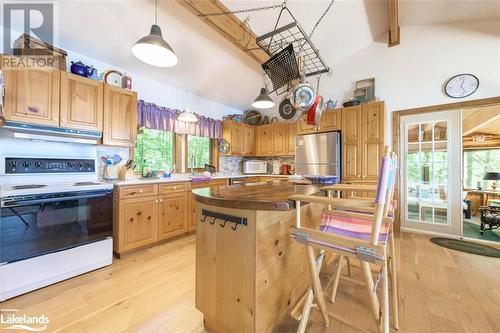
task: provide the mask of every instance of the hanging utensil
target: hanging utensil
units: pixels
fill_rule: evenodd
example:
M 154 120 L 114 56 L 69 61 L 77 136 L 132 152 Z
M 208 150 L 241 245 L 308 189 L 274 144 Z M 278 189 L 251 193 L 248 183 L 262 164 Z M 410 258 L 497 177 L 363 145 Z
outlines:
M 299 112 L 295 109 L 291 101 L 289 94 L 287 94 L 282 100 L 279 105 L 279 115 L 285 120 L 289 121 L 293 121 L 296 117 Z
M 318 123 L 324 108 L 323 100 L 323 96 L 317 95 L 314 102 L 311 107 L 307 110 L 306 120 L 308 125 L 315 125 Z
M 305 82 L 304 69 L 304 61 L 303 57 L 299 57 L 298 61 L 301 74 L 301 83 L 294 88 L 293 93 L 293 106 L 297 109 L 308 110 L 314 102 L 316 95 L 315 91 L 309 84 Z

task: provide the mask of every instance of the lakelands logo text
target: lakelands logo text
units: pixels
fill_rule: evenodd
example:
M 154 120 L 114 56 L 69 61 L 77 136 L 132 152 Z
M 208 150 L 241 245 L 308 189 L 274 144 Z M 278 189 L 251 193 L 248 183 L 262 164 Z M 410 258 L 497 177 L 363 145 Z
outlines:
M 34 332 L 38 332 L 46 330 L 49 323 L 49 319 L 46 315 L 34 316 L 16 314 L 20 311 L 16 309 L 9 310 L 3 308 L 0 317 L 0 324 L 2 327 L 2 329 L 15 330 L 22 330 Z

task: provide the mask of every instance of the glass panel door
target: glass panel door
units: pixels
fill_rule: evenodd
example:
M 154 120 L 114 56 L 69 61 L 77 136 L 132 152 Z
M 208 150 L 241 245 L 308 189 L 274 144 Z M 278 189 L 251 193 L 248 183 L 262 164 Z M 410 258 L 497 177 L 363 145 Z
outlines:
M 403 228 L 458 235 L 461 233 L 460 188 L 461 163 L 460 116 L 459 111 L 449 111 L 401 117 L 401 157 L 402 213 L 401 219 Z M 449 195 L 456 192 L 460 195 Z

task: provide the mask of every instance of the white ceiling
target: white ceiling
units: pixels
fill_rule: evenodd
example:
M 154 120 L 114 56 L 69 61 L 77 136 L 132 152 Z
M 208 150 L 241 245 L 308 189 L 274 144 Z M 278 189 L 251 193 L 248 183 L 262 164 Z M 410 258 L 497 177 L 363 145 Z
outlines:
M 172 0 L 160 0 L 159 24 L 165 37 L 179 56 L 179 65 L 169 69 L 157 69 L 142 63 L 133 56 L 130 49 L 134 42 L 148 32 L 154 17 L 154 0 L 90 1 L 59 0 L 59 34 L 60 44 L 69 49 L 166 84 L 170 84 L 193 93 L 242 110 L 247 109 L 261 86 L 260 66 L 186 10 Z M 387 0 L 336 0 L 331 11 L 317 30 L 312 40 L 321 51 L 322 56 L 331 67 L 343 59 L 366 46 L 386 32 L 388 27 Z M 401 25 L 429 24 L 500 17 L 500 1 L 486 0 L 482 1 L 474 0 L 460 1 L 400 0 Z M 329 0 L 289 0 L 288 7 L 308 33 L 328 4 Z M 279 9 L 270 11 L 251 13 L 250 25 L 257 35 L 272 31 Z M 282 1 L 264 1 L 222 0 L 231 10 L 278 3 Z M 247 15 L 238 15 L 243 20 Z

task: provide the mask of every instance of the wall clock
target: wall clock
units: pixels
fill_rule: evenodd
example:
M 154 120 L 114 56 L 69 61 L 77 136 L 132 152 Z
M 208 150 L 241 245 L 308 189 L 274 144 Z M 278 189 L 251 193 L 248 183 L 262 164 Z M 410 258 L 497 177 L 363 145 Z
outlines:
M 459 74 L 452 77 L 445 83 L 445 92 L 449 97 L 456 98 L 464 98 L 471 95 L 478 89 L 479 85 L 479 80 L 475 75 L 469 74 L 463 73 L 465 74 Z

